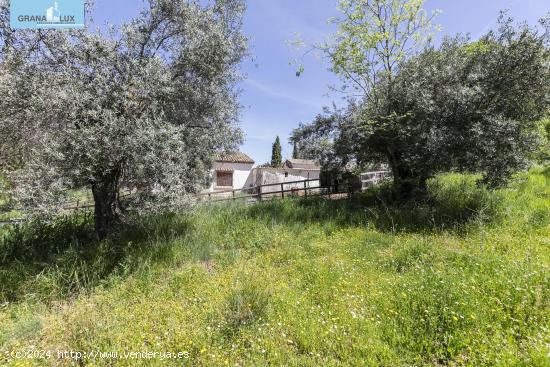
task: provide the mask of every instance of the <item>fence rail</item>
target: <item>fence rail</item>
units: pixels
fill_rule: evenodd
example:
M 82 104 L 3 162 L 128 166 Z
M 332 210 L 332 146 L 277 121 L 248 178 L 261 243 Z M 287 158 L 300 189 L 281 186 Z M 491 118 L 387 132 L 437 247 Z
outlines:
M 247 191 L 251 191 L 256 189 L 260 189 L 264 187 L 271 187 L 275 186 L 286 185 L 297 184 L 307 182 L 316 182 L 320 180 L 318 179 L 304 179 L 306 180 L 292 181 L 279 183 L 267 184 L 263 184 L 261 185 L 238 189 L 224 190 L 208 192 L 200 193 L 195 196 L 206 196 L 214 194 L 220 194 L 238 192 Z
M 316 190 L 322 189 L 322 186 L 311 186 L 311 182 L 319 182 L 319 179 L 307 179 L 305 180 L 284 182 L 278 183 L 266 184 L 239 189 L 215 191 L 202 193 L 196 195 L 197 198 L 206 197 L 208 201 L 215 202 L 254 198 L 261 201 L 265 197 L 273 198 L 279 195 L 284 198 L 287 193 L 298 194 L 303 191 L 306 196 Z M 268 187 L 280 187 L 280 190 L 264 192 L 262 189 Z M 289 185 L 301 185 L 288 189 L 284 187 Z
M 304 180 L 259 185 L 246 188 L 199 193 L 194 195 L 197 199 L 205 199 L 209 202 L 218 202 L 233 201 L 245 199 L 254 199 L 261 201 L 265 198 L 271 199 L 280 198 L 291 195 L 299 195 L 303 192 L 304 196 L 328 196 L 329 199 L 334 195 L 338 197 L 344 194 L 351 195 L 351 187 L 344 185 L 332 185 L 328 187 L 316 186 L 311 186 L 312 182 L 320 183 L 320 179 L 306 179 Z M 377 183 L 386 178 L 389 172 L 385 171 L 369 172 L 361 175 L 363 186 L 363 190 Z M 78 201 L 62 208 L 63 211 L 72 211 L 92 209 L 94 206 L 93 202 L 84 201 L 83 202 Z M 8 220 L 0 220 L 0 226 L 22 222 L 25 218 L 11 218 Z M 280 190 L 264 192 L 262 189 L 269 187 L 280 187 Z M 131 191 L 126 190 L 119 196 L 126 198 L 132 195 Z M 13 208 L 14 211 L 24 211 L 21 209 Z M 295 187 L 284 189 L 290 185 L 295 185 Z
M 370 172 L 362 173 L 360 176 L 362 188 L 362 190 L 365 190 L 380 183 L 381 182 L 390 178 L 391 176 L 391 172 L 389 171 L 373 171 L 375 172 Z

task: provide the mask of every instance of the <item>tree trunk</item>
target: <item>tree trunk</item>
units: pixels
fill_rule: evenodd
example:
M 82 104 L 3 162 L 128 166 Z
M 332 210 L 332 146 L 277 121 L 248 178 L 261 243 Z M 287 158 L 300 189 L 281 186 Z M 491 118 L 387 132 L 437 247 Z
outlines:
M 412 197 L 415 186 L 415 179 L 410 168 L 408 167 L 406 163 L 401 160 L 398 153 L 392 151 L 388 153 L 388 160 L 392 171 L 394 182 L 393 187 L 394 196 L 397 201 L 404 201 L 408 200 Z
M 94 215 L 95 223 L 95 228 L 96 234 L 100 240 L 105 239 L 113 230 L 115 226 L 121 222 L 121 211 L 118 194 L 120 173 L 114 171 L 113 173 L 105 175 L 101 180 L 93 183 L 92 188 L 95 206 L 95 211 Z

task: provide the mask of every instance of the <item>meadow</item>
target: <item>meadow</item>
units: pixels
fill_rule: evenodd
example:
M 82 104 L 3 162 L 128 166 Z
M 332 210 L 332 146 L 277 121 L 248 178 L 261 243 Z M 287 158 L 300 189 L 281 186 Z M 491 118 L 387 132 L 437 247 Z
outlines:
M 398 205 L 390 201 L 385 186 L 350 199 L 292 198 L 246 206 L 238 203 L 199 207 L 192 212 L 137 218 L 118 235 L 100 243 L 94 239 L 91 217 L 85 214 L 62 218 L 50 224 L 36 222 L 0 230 L 0 365 L 13 366 L 55 365 L 124 366 L 514 366 L 548 366 L 550 362 L 550 170 L 536 169 L 516 176 L 507 188 L 491 192 L 476 184 L 476 177 L 456 174 L 441 175 L 428 183 L 428 196 L 421 201 Z M 186 359 L 89 358 L 85 359 L 57 358 L 57 351 L 98 352 L 131 351 L 186 352 Z M 31 350 L 36 358 L 16 357 Z

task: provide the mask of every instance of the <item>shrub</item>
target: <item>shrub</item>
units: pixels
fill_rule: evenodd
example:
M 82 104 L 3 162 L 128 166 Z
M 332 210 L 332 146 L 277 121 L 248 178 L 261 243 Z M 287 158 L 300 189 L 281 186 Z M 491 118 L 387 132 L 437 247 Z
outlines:
M 93 228 L 91 224 L 90 215 L 86 214 L 80 214 L 76 215 L 61 217 L 52 222 L 34 220 L 22 225 L 16 225 L 8 229 L 2 238 L 0 238 L 0 265 L 14 261 L 22 261 L 27 262 L 31 261 L 42 262 L 47 262 L 68 248 L 73 246 L 80 247 L 94 242 Z
M 501 207 L 502 201 L 502 197 L 495 191 L 490 190 L 479 182 L 480 176 L 451 173 L 437 176 L 427 181 L 427 187 L 428 201 L 432 209 L 434 222 L 442 226 L 454 225 L 468 222 L 474 220 L 488 221 L 497 217 Z

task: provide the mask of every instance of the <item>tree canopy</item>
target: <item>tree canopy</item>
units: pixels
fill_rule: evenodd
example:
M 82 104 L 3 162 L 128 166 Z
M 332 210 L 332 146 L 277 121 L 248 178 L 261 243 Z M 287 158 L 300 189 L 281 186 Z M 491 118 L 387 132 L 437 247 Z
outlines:
M 365 98 L 378 96 L 374 92 L 380 88 L 380 80 L 386 80 L 385 86 L 391 88 L 391 82 L 397 70 L 399 64 L 420 49 L 428 42 L 434 29 L 432 21 L 437 14 L 437 10 L 430 14 L 423 8 L 424 0 L 338 0 L 338 6 L 341 16 L 331 19 L 338 29 L 335 35 L 327 42 L 319 46 L 330 59 L 332 71 L 342 79 L 344 90 L 349 91 L 352 95 Z
M 293 144 L 293 149 L 292 158 L 294 159 L 298 159 L 300 158 L 300 154 L 298 145 L 297 144 Z
M 0 8 L 0 94 L 0 140 L 19 147 L 24 167 L 11 174 L 15 194 L 24 206 L 41 209 L 50 213 L 63 204 L 71 190 L 87 188 L 92 190 L 95 202 L 96 231 L 103 237 L 119 220 L 123 209 L 120 204 L 119 192 L 122 187 L 135 191 L 125 208 L 143 211 L 184 205 L 187 201 L 187 194 L 196 192 L 203 185 L 215 151 L 234 148 L 243 137 L 236 123 L 239 107 L 236 83 L 241 79 L 237 67 L 247 52 L 247 41 L 241 32 L 244 4 L 243 0 L 215 0 L 199 3 L 191 1 L 148 0 L 140 16 L 119 27 L 110 26 L 105 30 L 11 30 L 9 26 L 9 7 L 4 0 Z M 2 143 L 2 154 L 8 150 Z
M 364 69 L 357 69 L 371 84 L 363 96 L 351 98 L 347 109 L 319 116 L 313 123 L 300 126 L 293 134 L 291 140 L 295 143 L 317 140 L 316 147 L 321 147 L 320 140 L 329 143 L 331 148 L 326 153 L 312 152 L 321 156 L 332 157 L 329 162 L 344 162 L 352 160 L 360 164 L 374 162 L 388 163 L 393 171 L 395 192 L 405 198 L 417 188 L 422 188 L 428 178 L 439 172 L 452 170 L 482 173 L 486 182 L 493 186 L 501 185 L 516 171 L 525 167 L 528 159 L 537 146 L 536 122 L 549 113 L 550 85 L 549 18 L 541 20 L 539 27 L 531 27 L 526 24 L 516 24 L 503 13 L 499 20 L 499 28 L 474 41 L 464 36 L 444 39 L 440 46 L 427 45 L 414 54 L 399 56 L 391 68 L 383 67 L 380 72 Z M 382 58 L 387 57 L 385 43 L 380 47 L 353 41 L 362 28 L 358 22 L 359 31 L 346 31 L 350 41 L 362 56 L 380 49 Z M 406 1 L 357 1 L 373 14 L 379 11 L 375 4 L 401 4 L 405 7 Z M 358 79 L 350 76 L 353 83 Z M 367 35 L 370 28 L 365 26 Z

